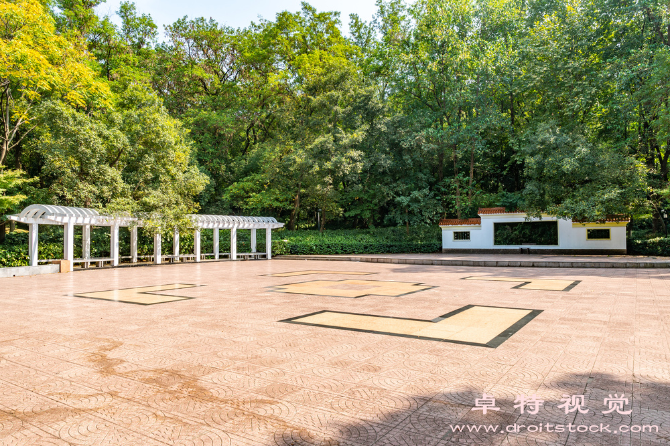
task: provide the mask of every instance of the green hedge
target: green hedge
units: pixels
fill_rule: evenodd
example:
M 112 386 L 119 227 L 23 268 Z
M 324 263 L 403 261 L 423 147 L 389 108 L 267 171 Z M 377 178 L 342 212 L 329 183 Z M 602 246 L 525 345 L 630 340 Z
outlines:
M 372 243 L 352 242 L 333 242 L 325 241 L 317 243 L 281 240 L 279 241 L 273 241 L 273 255 L 295 255 L 318 254 L 372 254 L 395 253 L 431 253 L 438 252 L 441 248 L 441 243 L 427 243 L 407 242 L 403 243 L 383 242 Z
M 284 230 L 273 233 L 273 255 L 288 254 L 295 255 L 318 254 L 370 254 L 393 253 L 430 253 L 437 252 L 441 249 L 440 230 L 437 226 L 411 227 L 409 236 L 404 228 L 380 228 L 356 230 L 330 230 L 322 232 L 307 230 L 290 231 Z
M 655 256 L 670 256 L 670 238 L 658 237 L 659 238 L 637 240 L 635 239 L 628 239 L 627 242 L 628 253 L 631 254 Z
M 6 244 L 4 245 L 0 245 L 0 267 L 8 267 L 25 266 L 29 264 L 28 248 L 28 244 L 7 246 Z M 57 259 L 63 257 L 63 248 L 61 244 L 46 243 L 39 246 L 39 259 Z
M 405 228 L 379 228 L 356 230 L 327 230 L 322 233 L 315 230 L 288 231 L 284 229 L 273 231 L 272 255 L 291 254 L 362 254 L 399 253 L 431 253 L 441 250 L 440 228 L 436 226 L 412 227 L 408 236 Z M 7 235 L 5 243 L 0 245 L 0 267 L 28 265 L 28 234 L 24 232 L 15 232 Z M 39 259 L 62 258 L 63 252 L 62 242 L 63 238 L 62 227 L 40 226 Z M 91 232 L 91 257 L 107 257 L 109 253 L 109 228 L 94 228 Z M 153 238 L 140 229 L 138 236 L 138 255 L 153 254 Z M 250 230 L 238 230 L 238 252 L 250 252 Z M 180 251 L 184 253 L 193 252 L 193 234 L 181 234 L 180 239 Z M 129 255 L 129 233 L 123 228 L 120 232 L 120 251 L 122 255 Z M 204 230 L 202 234 L 202 252 L 212 252 L 212 230 Z M 220 252 L 229 252 L 230 244 L 229 230 L 220 232 Z M 172 234 L 164 234 L 162 249 L 164 253 L 172 253 Z M 75 257 L 81 257 L 81 230 L 76 227 L 75 238 Z M 265 251 L 265 231 L 257 231 L 257 250 L 261 252 Z

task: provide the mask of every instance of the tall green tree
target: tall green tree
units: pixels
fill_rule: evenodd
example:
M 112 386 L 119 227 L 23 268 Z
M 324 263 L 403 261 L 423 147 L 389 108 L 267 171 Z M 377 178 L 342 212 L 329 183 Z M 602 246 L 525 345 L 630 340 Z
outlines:
M 0 164 L 4 163 L 7 156 L 11 150 L 19 148 L 22 140 L 35 128 L 33 110 L 43 98 L 54 97 L 78 107 L 83 107 L 93 104 L 100 106 L 109 105 L 109 91 L 107 85 L 96 78 L 95 73 L 89 66 L 90 58 L 81 48 L 56 32 L 53 17 L 38 0 L 17 0 L 0 2 L 0 122 L 2 126 L 0 133 Z

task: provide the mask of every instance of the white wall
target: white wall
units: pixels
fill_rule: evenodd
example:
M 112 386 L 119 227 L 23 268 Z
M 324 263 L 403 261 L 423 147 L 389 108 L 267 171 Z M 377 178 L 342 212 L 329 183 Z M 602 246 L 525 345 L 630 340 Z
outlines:
M 591 225 L 587 226 L 574 226 L 570 221 L 570 231 L 566 233 L 561 248 L 570 249 L 613 249 L 626 250 L 626 226 L 609 226 L 605 224 L 595 226 Z M 587 240 L 587 229 L 610 229 L 610 240 Z
M 442 249 L 509 249 L 530 248 L 534 250 L 550 249 L 593 250 L 611 249 L 626 250 L 626 227 L 608 223 L 593 225 L 573 225 L 572 221 L 548 216 L 541 219 L 533 219 L 529 221 L 558 221 L 558 245 L 494 245 L 494 223 L 514 223 L 527 221 L 524 214 L 509 214 L 505 215 L 481 215 L 481 226 L 450 226 L 442 227 Z M 610 229 L 611 240 L 586 240 L 587 229 Z M 453 241 L 453 233 L 458 231 L 470 231 L 471 241 Z
M 486 239 L 486 234 L 482 231 L 481 226 L 450 226 L 448 229 L 442 228 L 442 245 L 443 249 L 488 249 L 488 243 Z M 466 232 L 470 232 L 470 241 L 455 241 L 453 238 L 453 232 Z

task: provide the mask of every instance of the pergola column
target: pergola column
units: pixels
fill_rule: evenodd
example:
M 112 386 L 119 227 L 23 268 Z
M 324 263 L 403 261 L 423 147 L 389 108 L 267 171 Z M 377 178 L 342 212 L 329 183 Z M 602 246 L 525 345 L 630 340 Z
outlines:
M 91 238 L 90 239 L 91 225 L 82 225 L 82 256 L 85 260 L 90 258 Z M 83 262 L 84 268 L 88 268 L 91 264 L 87 261 Z
M 257 235 L 255 227 L 254 229 L 251 229 L 251 252 L 254 253 L 257 251 L 257 239 L 256 235 Z
M 29 250 L 30 266 L 38 266 L 38 243 L 39 225 L 36 223 L 30 223 L 29 226 Z
M 69 261 L 69 270 L 73 272 L 74 264 L 74 224 L 70 223 L 66 223 L 64 226 L 64 259 Z
M 110 247 L 110 255 L 112 258 L 112 266 L 119 266 L 119 225 L 115 224 L 110 227 L 111 236 Z
M 271 240 L 272 240 L 271 235 L 271 228 L 266 228 L 266 257 L 269 261 L 271 258 L 272 245 Z
M 179 245 L 179 230 L 175 227 L 173 238 L 173 255 L 176 257 L 172 260 L 178 263 L 179 259 L 180 248 Z
M 236 260 L 237 254 L 237 228 L 232 228 L 230 234 L 230 259 L 232 260 Z
M 137 251 L 138 245 L 137 247 L 138 239 L 137 241 L 138 233 L 138 227 L 133 225 L 130 229 L 130 254 L 132 263 L 137 263 L 138 258 Z
M 194 233 L 194 246 L 195 262 L 200 262 L 201 250 L 201 234 L 200 230 L 196 230 Z
M 213 231 L 213 246 L 214 256 L 215 260 L 219 260 L 220 256 L 219 239 L 219 228 L 214 228 Z
M 159 233 L 154 235 L 154 264 L 160 264 L 162 263 L 161 242 L 161 234 Z

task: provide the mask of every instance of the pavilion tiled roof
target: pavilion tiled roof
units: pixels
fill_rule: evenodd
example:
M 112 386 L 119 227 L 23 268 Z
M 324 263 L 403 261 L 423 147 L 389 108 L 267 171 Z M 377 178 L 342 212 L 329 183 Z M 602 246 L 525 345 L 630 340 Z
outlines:
M 616 215 L 608 215 L 603 219 L 599 219 L 594 221 L 585 219 L 572 219 L 573 223 L 597 223 L 620 222 L 629 222 L 630 218 L 628 216 L 621 214 Z
M 517 213 L 522 213 L 525 211 L 506 211 L 505 207 L 494 207 L 490 208 L 479 208 L 478 210 L 478 214 L 480 215 L 495 214 L 503 214 L 512 213 L 519 214 Z
M 476 225 L 481 225 L 481 218 L 469 218 L 467 219 L 444 219 L 440 220 L 439 225 L 442 226 L 453 226 Z

